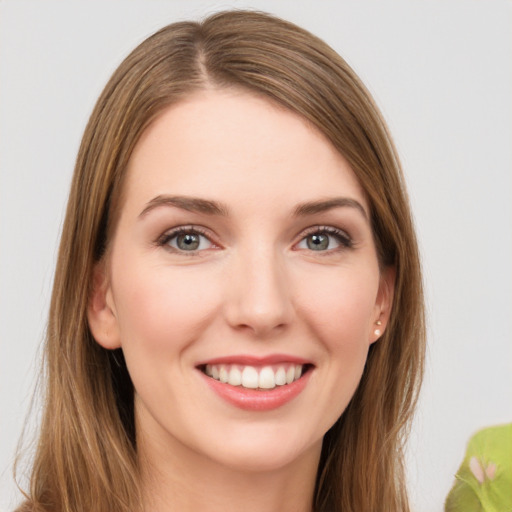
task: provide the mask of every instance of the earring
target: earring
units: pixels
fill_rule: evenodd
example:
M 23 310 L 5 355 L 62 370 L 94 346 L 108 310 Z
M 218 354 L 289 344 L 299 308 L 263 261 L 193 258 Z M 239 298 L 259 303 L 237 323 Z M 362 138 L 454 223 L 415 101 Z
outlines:
M 374 332 L 374 333 L 376 336 L 380 336 L 381 335 L 381 331 L 380 329 L 376 329 Z M 377 320 L 376 323 L 377 326 L 381 326 L 382 324 L 381 320 Z

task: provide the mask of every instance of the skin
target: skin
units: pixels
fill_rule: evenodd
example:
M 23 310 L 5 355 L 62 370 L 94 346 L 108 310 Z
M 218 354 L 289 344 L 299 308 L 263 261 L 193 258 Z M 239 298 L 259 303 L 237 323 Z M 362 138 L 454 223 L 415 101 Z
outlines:
M 94 292 L 89 309 L 89 321 L 96 340 L 107 349 L 122 347 L 136 391 L 135 404 L 138 449 L 148 506 L 152 511 L 187 510 L 310 511 L 323 435 L 341 415 L 358 385 L 370 346 L 385 329 L 392 299 L 393 270 L 380 270 L 371 231 L 367 199 L 349 165 L 324 137 L 297 115 L 241 90 L 207 90 L 195 94 L 164 112 L 144 133 L 130 158 L 123 205 L 107 259 L 96 267 Z M 305 389 L 289 403 L 270 411 L 246 411 L 227 402 L 210 389 L 196 365 L 209 359 L 242 354 L 256 356 L 283 354 L 304 358 L 313 365 Z M 214 215 L 165 204 L 154 205 L 152 199 L 166 195 L 194 197 L 222 203 L 226 215 Z M 164 236 L 179 226 L 199 227 L 205 234 L 197 251 L 179 250 L 177 240 Z M 344 197 L 354 203 L 295 217 L 297 204 Z M 311 250 L 312 234 L 328 226 L 342 231 L 350 246 L 330 234 L 326 250 Z

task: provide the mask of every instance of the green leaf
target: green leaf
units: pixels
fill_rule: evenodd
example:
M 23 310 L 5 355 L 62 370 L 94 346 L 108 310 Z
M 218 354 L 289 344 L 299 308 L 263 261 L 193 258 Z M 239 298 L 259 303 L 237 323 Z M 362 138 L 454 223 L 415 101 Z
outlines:
M 455 482 L 445 501 L 445 512 L 512 512 L 512 424 L 490 427 L 477 432 L 469 441 L 464 459 L 455 477 Z

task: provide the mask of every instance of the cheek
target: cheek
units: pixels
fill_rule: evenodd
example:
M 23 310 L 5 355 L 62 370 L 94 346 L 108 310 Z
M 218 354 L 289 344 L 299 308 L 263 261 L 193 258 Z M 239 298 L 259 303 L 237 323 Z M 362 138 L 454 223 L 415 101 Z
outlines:
M 163 351 L 174 350 L 193 341 L 201 331 L 204 324 L 210 321 L 216 312 L 219 287 L 218 279 L 212 274 L 207 275 L 203 272 L 191 271 L 192 267 L 178 269 L 161 265 L 152 267 L 134 264 L 130 266 L 130 272 L 119 272 L 113 276 L 113 282 L 117 284 L 114 288 L 114 300 L 122 344 L 125 350 L 128 344 L 144 345 L 152 350 Z M 154 352 L 155 357 L 159 357 L 159 352 Z
M 369 334 L 372 322 L 379 278 L 378 269 L 374 272 L 370 265 L 360 271 L 356 267 L 331 269 L 327 272 L 318 272 L 306 281 L 302 280 L 298 295 L 300 300 L 301 316 L 313 337 L 321 345 L 322 349 L 318 362 L 319 371 L 313 374 L 317 388 L 321 390 L 315 398 L 316 405 L 319 411 L 323 411 L 321 418 L 312 418 L 317 424 L 319 429 L 324 433 L 332 426 L 341 415 L 354 395 L 363 373 L 368 354 L 369 344 Z
M 363 345 L 367 344 L 373 316 L 378 288 L 378 270 L 373 271 L 371 266 L 360 269 L 346 268 L 332 269 L 328 272 L 318 273 L 306 280 L 302 279 L 298 287 L 298 305 L 311 328 L 315 330 L 317 336 L 329 350 L 351 349 L 358 350 Z

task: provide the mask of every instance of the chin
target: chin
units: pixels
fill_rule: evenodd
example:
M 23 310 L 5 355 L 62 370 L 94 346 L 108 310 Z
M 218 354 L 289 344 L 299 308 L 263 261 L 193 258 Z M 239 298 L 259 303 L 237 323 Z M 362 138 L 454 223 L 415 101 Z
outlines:
M 226 436 L 224 440 L 217 444 L 217 449 L 210 455 L 212 460 L 223 466 L 239 472 L 261 473 L 266 472 L 276 472 L 297 463 L 302 459 L 319 458 L 322 444 L 323 437 L 314 441 L 306 440 L 298 431 L 296 436 L 292 434 L 283 426 L 275 426 L 267 431 L 257 432 L 251 427 L 243 430 L 244 435 L 240 436 L 241 428 L 236 436 Z M 214 442 L 209 446 L 215 446 Z

